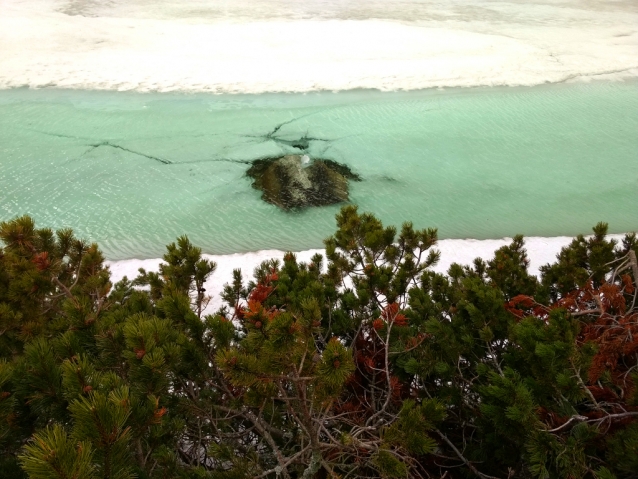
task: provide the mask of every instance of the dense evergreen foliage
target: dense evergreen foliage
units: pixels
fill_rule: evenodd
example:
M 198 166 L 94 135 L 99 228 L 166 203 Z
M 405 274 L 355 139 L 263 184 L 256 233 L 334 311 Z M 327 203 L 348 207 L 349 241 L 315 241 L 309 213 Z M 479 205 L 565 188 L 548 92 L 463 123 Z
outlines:
M 488 262 L 478 259 L 470 266 L 452 265 L 448 275 L 435 274 L 430 268 L 438 259 L 436 230 L 417 231 L 408 223 L 399 232 L 350 206 L 337 215 L 337 233 L 326 241 L 326 259 L 317 254 L 309 264 L 300 264 L 290 252 L 282 262 L 266 261 L 255 273 L 255 282 L 245 283 L 238 270 L 222 294 L 227 306 L 214 315 L 203 315 L 208 301 L 203 284 L 216 268 L 184 236 L 168 247 L 160 273 L 140 271 L 139 277 L 112 285 L 99 248 L 77 239 L 70 230 L 37 229 L 31 217 L 24 217 L 0 224 L 0 407 L 0 477 L 36 479 L 221 478 L 354 478 L 358 477 L 411 478 L 631 478 L 638 472 L 638 338 L 636 237 L 629 234 L 621 244 L 606 239 L 607 225 L 598 224 L 591 238 L 577 237 L 538 278 L 528 273 L 523 237 L 517 237 Z

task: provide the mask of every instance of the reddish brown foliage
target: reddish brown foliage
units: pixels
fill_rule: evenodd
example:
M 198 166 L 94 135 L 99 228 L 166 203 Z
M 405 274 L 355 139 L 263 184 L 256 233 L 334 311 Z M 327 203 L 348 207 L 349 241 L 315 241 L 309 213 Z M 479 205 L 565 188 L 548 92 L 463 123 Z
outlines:
M 278 314 L 276 310 L 265 310 L 263 304 L 276 287 L 272 283 L 278 280 L 278 274 L 274 271 L 255 286 L 248 296 L 248 301 L 247 308 L 237 303 L 235 306 L 235 316 L 240 319 L 246 319 L 258 329 L 260 329 Z
M 627 312 L 627 305 L 631 307 L 630 298 L 635 289 L 628 274 L 621 277 L 620 284 L 616 283 L 612 284 L 605 282 L 598 289 L 594 289 L 589 281 L 581 294 L 574 295 L 575 311 L 590 311 L 585 316 L 583 325 L 579 339 L 580 343 L 591 342 L 597 346 L 597 351 L 592 361 L 588 374 L 589 381 L 592 385 L 598 381 L 605 372 L 609 373 L 611 381 L 624 395 L 633 392 L 634 386 L 629 370 L 638 353 L 638 313 L 634 311 Z M 593 387 L 592 394 L 601 396 L 601 400 L 607 400 L 608 394 Z
M 508 302 L 505 303 L 505 308 L 515 316 L 520 319 L 528 315 L 532 315 L 546 320 L 550 309 L 543 305 L 536 302 L 533 297 L 525 295 L 517 295 Z
M 591 421 L 602 421 L 607 429 L 620 427 L 636 419 L 622 414 L 631 411 L 638 411 L 638 407 L 632 406 L 637 387 L 632 377 L 638 356 L 638 316 L 634 296 L 636 289 L 632 276 L 626 274 L 616 277 L 614 282 L 603 282 L 597 288 L 591 280 L 548 306 L 539 305 L 531 296 L 520 295 L 515 297 L 504 306 L 519 319 L 531 315 L 548 322 L 549 312 L 556 308 L 562 308 L 571 314 L 573 321 L 580 323 L 580 330 L 576 338 L 577 349 L 592 345 L 596 348 L 587 372 L 586 388 L 593 401 L 589 406 L 578 413 Z M 549 429 L 559 429 L 574 417 L 568 416 L 564 417 L 554 412 L 539 407 L 537 414 Z M 612 421 L 610 415 L 621 415 Z M 568 424 L 564 431 L 569 430 Z
M 506 308 L 519 319 L 529 314 L 547 320 L 547 312 L 557 307 L 565 309 L 581 320 L 583 325 L 577 341 L 581 345 L 588 342 L 597 345 L 597 351 L 592 361 L 588 374 L 589 384 L 593 384 L 608 370 L 614 384 L 629 393 L 634 387 L 626 365 L 635 362 L 635 356 L 638 352 L 638 312 L 627 313 L 628 295 L 636 291 L 629 275 L 623 275 L 620 284 L 604 282 L 599 288 L 595 288 L 592 281 L 588 281 L 584 286 L 569 293 L 547 308 L 535 302 L 532 297 L 521 295 L 517 296 L 507 303 Z
M 349 420 L 362 425 L 367 419 L 381 408 L 386 396 L 379 391 L 389 391 L 391 400 L 394 405 L 398 405 L 409 396 L 410 385 L 390 373 L 386 367 L 386 347 L 383 341 L 376 332 L 389 323 L 393 323 L 403 325 L 407 325 L 407 318 L 399 312 L 399 307 L 395 304 L 387 307 L 382 313 L 382 317 L 375 320 L 368 327 L 363 329 L 355 339 L 353 346 L 356 370 L 346 383 L 346 393 L 340 402 L 335 405 L 335 413 L 340 414 L 346 414 Z M 420 338 L 409 338 L 419 342 Z M 377 390 L 377 394 L 370 393 Z
M 259 282 L 256 286 L 251 292 L 248 299 L 256 302 L 263 303 L 267 299 L 274 289 L 273 282 L 278 280 L 278 274 L 273 270 L 264 280 Z
M 247 308 L 242 311 L 242 317 L 253 325 L 257 329 L 262 329 L 263 325 L 268 323 L 278 315 L 278 311 L 275 309 L 266 310 L 260 301 L 258 302 L 252 299 L 249 299 Z
M 406 316 L 399 312 L 399 307 L 397 303 L 391 303 L 383 309 L 381 316 L 383 320 L 390 324 L 394 324 L 398 326 L 407 326 L 407 320 Z
M 631 387 L 631 378 L 628 372 L 627 364 L 635 363 L 635 358 L 638 353 L 638 313 L 617 317 L 603 313 L 596 321 L 585 325 L 582 331 L 582 340 L 592 342 L 597 345 L 597 352 L 593 359 L 589 372 L 589 379 L 592 384 L 597 381 L 605 371 L 609 371 L 614 383 L 622 387 Z
M 634 284 L 633 284 L 631 276 L 627 274 L 623 275 L 622 274 L 621 281 L 622 281 L 625 292 L 629 294 L 633 294 L 635 290 Z
M 154 411 L 154 419 L 158 420 L 168 412 L 167 408 L 163 407 L 160 408 Z
M 39 271 L 43 271 L 49 268 L 51 263 L 48 257 L 48 253 L 46 252 L 42 252 L 34 255 L 31 261 L 34 263 Z

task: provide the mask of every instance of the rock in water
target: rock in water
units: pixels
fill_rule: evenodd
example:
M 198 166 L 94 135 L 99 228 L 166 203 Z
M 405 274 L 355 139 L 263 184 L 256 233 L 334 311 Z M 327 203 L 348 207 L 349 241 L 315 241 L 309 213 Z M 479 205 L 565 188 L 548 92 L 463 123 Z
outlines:
M 246 174 L 253 179 L 253 187 L 263 192 L 262 199 L 283 209 L 300 208 L 310 206 L 320 206 L 334 204 L 348 201 L 348 180 L 360 181 L 360 177 L 352 172 L 348 167 L 331 160 L 317 159 L 311 162 L 307 161 L 300 155 L 287 155 L 279 158 L 256 160 Z

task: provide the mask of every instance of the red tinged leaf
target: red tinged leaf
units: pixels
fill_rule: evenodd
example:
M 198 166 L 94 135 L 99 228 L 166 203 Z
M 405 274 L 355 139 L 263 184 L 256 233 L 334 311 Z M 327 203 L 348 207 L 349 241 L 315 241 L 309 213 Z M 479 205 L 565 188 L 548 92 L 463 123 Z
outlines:
M 514 297 L 513 297 L 511 301 L 509 303 L 514 307 L 518 306 L 526 308 L 528 308 L 534 305 L 535 303 L 534 299 L 532 297 L 525 295 L 518 295 Z
M 154 417 L 159 419 L 167 413 L 167 408 L 163 407 L 161 407 L 154 412 Z
M 408 319 L 407 318 L 407 317 L 400 313 L 396 315 L 394 319 L 394 324 L 398 326 L 407 326 Z
M 48 253 L 46 252 L 42 252 L 34 255 L 31 261 L 34 263 L 39 271 L 43 271 L 48 269 L 51 263 L 48 257 Z
M 622 276 L 622 280 L 625 292 L 629 294 L 633 294 L 635 290 L 635 287 L 632 279 L 630 275 L 626 274 Z
M 391 303 L 382 311 L 381 315 L 381 319 L 390 324 L 394 324 L 400 326 L 406 326 L 408 321 L 406 316 L 399 312 L 399 307 L 397 303 Z
M 260 283 L 252 290 L 249 297 L 249 301 L 260 303 L 264 302 L 272 292 L 273 288 L 272 286 L 267 286 Z

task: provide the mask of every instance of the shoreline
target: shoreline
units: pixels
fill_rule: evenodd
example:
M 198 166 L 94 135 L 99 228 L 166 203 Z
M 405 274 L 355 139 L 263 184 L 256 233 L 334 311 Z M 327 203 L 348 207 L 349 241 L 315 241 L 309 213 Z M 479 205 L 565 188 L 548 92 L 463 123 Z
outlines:
M 222 255 L 203 254 L 202 256 L 217 263 L 217 268 L 205 284 L 206 294 L 213 296 L 204 313 L 211 314 L 222 306 L 220 295 L 224 284 L 231 282 L 233 269 L 241 269 L 244 281 L 252 280 L 254 269 L 265 260 L 272 259 L 282 260 L 285 252 L 280 250 L 262 250 L 253 252 Z M 494 251 L 512 242 L 510 238 L 484 240 L 468 239 L 440 239 L 433 248 L 441 252 L 441 260 L 431 270 L 445 275 L 452 263 L 466 265 L 471 264 L 474 259 L 479 257 L 487 261 L 493 257 Z M 530 263 L 528 267 L 529 273 L 539 277 L 541 266 L 555 261 L 557 255 L 563 247 L 568 245 L 574 238 L 569 236 L 559 236 L 555 237 L 525 237 L 525 245 Z M 158 271 L 162 258 L 132 259 L 104 262 L 111 270 L 111 280 L 114 285 L 126 275 L 130 281 L 136 277 L 140 267 L 150 271 Z M 299 261 L 306 262 L 316 253 L 324 254 L 325 249 L 312 249 L 295 252 Z M 609 234 L 606 238 L 621 241 L 625 234 Z
M 638 64 L 637 66 L 617 71 L 590 74 L 586 73 L 578 74 L 565 79 L 553 81 L 543 81 L 536 83 L 481 84 L 457 85 L 439 85 L 419 87 L 388 89 L 384 89 L 380 87 L 356 87 L 341 89 L 279 90 L 249 91 L 222 91 L 202 89 L 176 89 L 160 90 L 131 88 L 127 89 L 120 89 L 108 87 L 102 88 L 87 88 L 83 86 L 37 85 L 8 85 L 0 83 L 0 92 L 35 92 L 43 94 L 50 93 L 55 95 L 76 94 L 85 93 L 103 95 L 130 95 L 149 96 L 158 95 L 165 99 L 197 99 L 229 97 L 235 99 L 244 97 L 249 99 L 259 96 L 312 96 L 367 95 L 400 95 L 437 93 L 458 94 L 473 92 L 485 92 L 497 89 L 509 91 L 557 87 L 561 85 L 567 86 L 584 85 L 603 83 L 633 83 L 638 84 Z
M 596 82 L 638 82 L 638 65 L 620 69 L 605 70 L 597 72 L 565 72 L 562 77 L 552 78 L 541 77 L 525 81 L 521 80 L 500 81 L 495 79 L 489 82 L 471 80 L 451 82 L 446 80 L 440 81 L 424 81 L 413 84 L 407 82 L 391 83 L 381 86 L 375 84 L 385 82 L 362 79 L 354 85 L 331 86 L 323 85 L 316 86 L 280 87 L 267 85 L 254 87 L 231 84 L 219 84 L 212 86 L 186 85 L 157 87 L 145 85 L 122 85 L 117 82 L 110 84 L 86 82 L 65 84 L 64 82 L 48 81 L 44 83 L 4 80 L 0 76 L 0 91 L 40 91 L 64 93 L 69 92 L 85 92 L 150 95 L 201 96 L 229 96 L 233 97 L 269 95 L 296 95 L 365 93 L 376 94 L 421 93 L 443 91 L 450 93 L 467 91 L 488 90 L 499 88 L 507 89 L 549 87 L 560 85 L 589 84 Z

